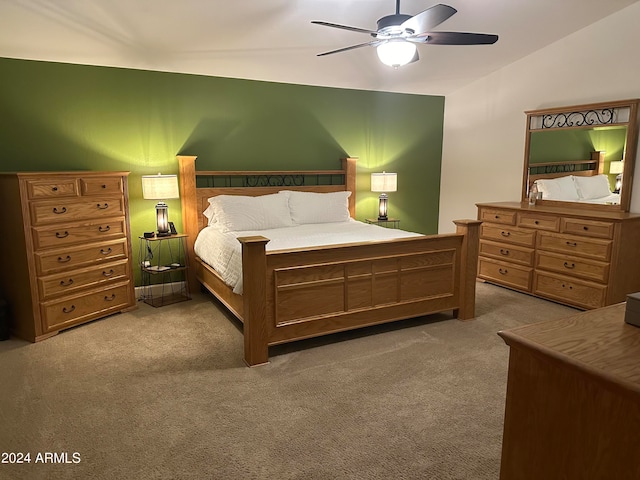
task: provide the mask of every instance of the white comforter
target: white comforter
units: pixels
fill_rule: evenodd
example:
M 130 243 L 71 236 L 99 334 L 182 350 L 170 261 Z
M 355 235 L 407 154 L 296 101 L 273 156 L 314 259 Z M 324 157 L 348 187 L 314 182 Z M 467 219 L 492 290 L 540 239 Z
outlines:
M 206 263 L 215 269 L 225 283 L 233 288 L 234 293 L 242 294 L 242 283 L 241 246 L 236 237 L 243 237 L 261 235 L 271 240 L 265 245 L 267 251 L 358 242 L 387 240 L 420 236 L 420 234 L 394 229 L 390 229 L 353 220 L 337 223 L 308 224 L 276 229 L 254 231 L 230 232 L 222 232 L 214 226 L 205 227 L 198 235 L 194 245 L 195 253 Z

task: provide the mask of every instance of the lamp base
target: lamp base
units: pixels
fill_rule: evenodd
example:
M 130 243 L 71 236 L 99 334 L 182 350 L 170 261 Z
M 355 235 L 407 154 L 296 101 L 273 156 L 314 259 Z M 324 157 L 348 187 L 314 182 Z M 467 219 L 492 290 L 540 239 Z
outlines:
M 377 220 L 378 219 L 380 221 L 386 221 L 388 220 L 388 216 L 378 216 Z
M 162 237 L 171 236 L 171 233 L 169 232 L 157 232 L 156 235 L 158 237 Z

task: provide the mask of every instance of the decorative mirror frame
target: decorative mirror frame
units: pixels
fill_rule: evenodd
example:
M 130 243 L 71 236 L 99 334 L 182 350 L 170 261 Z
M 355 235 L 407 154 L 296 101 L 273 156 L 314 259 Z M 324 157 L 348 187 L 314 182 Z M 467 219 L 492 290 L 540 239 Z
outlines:
M 565 206 L 579 207 L 589 209 L 602 209 L 629 212 L 638 139 L 638 109 L 639 99 L 633 99 L 533 110 L 524 112 L 527 116 L 523 174 L 521 199 L 523 203 L 528 201 L 530 187 L 531 183 L 529 174 L 530 170 L 531 138 L 533 132 L 561 130 L 592 129 L 599 126 L 606 127 L 626 127 L 626 133 L 624 157 L 624 169 L 622 175 L 622 186 L 619 204 L 601 204 L 539 199 L 535 202 L 542 205 Z M 604 156 L 603 152 L 592 152 L 591 159 L 573 159 L 558 163 L 590 164 L 596 173 L 605 173 L 602 169 Z M 561 172 L 567 175 L 573 174 L 572 169 Z

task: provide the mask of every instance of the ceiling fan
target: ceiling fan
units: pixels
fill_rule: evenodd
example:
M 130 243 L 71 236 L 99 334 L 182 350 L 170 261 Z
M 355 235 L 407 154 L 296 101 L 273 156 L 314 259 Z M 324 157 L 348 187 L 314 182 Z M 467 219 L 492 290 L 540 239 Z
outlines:
M 312 23 L 371 35 L 374 39 L 368 42 L 350 46 L 318 54 L 319 57 L 367 46 L 377 47 L 378 56 L 382 62 L 395 68 L 417 61 L 419 58 L 415 44 L 448 45 L 463 45 L 494 44 L 498 39 L 498 35 L 491 34 L 460 32 L 435 32 L 431 30 L 455 14 L 457 10 L 449 5 L 438 4 L 423 11 L 413 16 L 400 13 L 400 0 L 396 0 L 396 9 L 395 14 L 382 17 L 377 22 L 377 30 L 372 30 L 320 21 L 312 21 Z

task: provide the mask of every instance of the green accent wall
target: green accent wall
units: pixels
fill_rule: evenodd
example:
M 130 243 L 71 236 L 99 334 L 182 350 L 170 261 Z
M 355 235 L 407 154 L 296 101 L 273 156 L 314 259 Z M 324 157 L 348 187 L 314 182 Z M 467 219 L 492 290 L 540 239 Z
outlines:
M 357 200 L 357 219 L 377 216 L 377 194 L 370 192 L 370 172 L 398 172 L 398 191 L 389 195 L 389 216 L 400 218 L 402 229 L 428 234 L 437 233 L 444 108 L 444 97 L 307 86 L 204 76 L 0 58 L 0 141 L 4 149 L 0 171 L 128 170 L 132 241 L 136 260 L 138 246 L 137 237 L 155 226 L 155 201 L 142 199 L 140 175 L 178 173 L 176 154 L 198 155 L 197 168 L 222 170 L 299 169 L 340 169 L 340 157 L 358 157 Z M 169 218 L 181 229 L 180 200 L 169 200 Z

